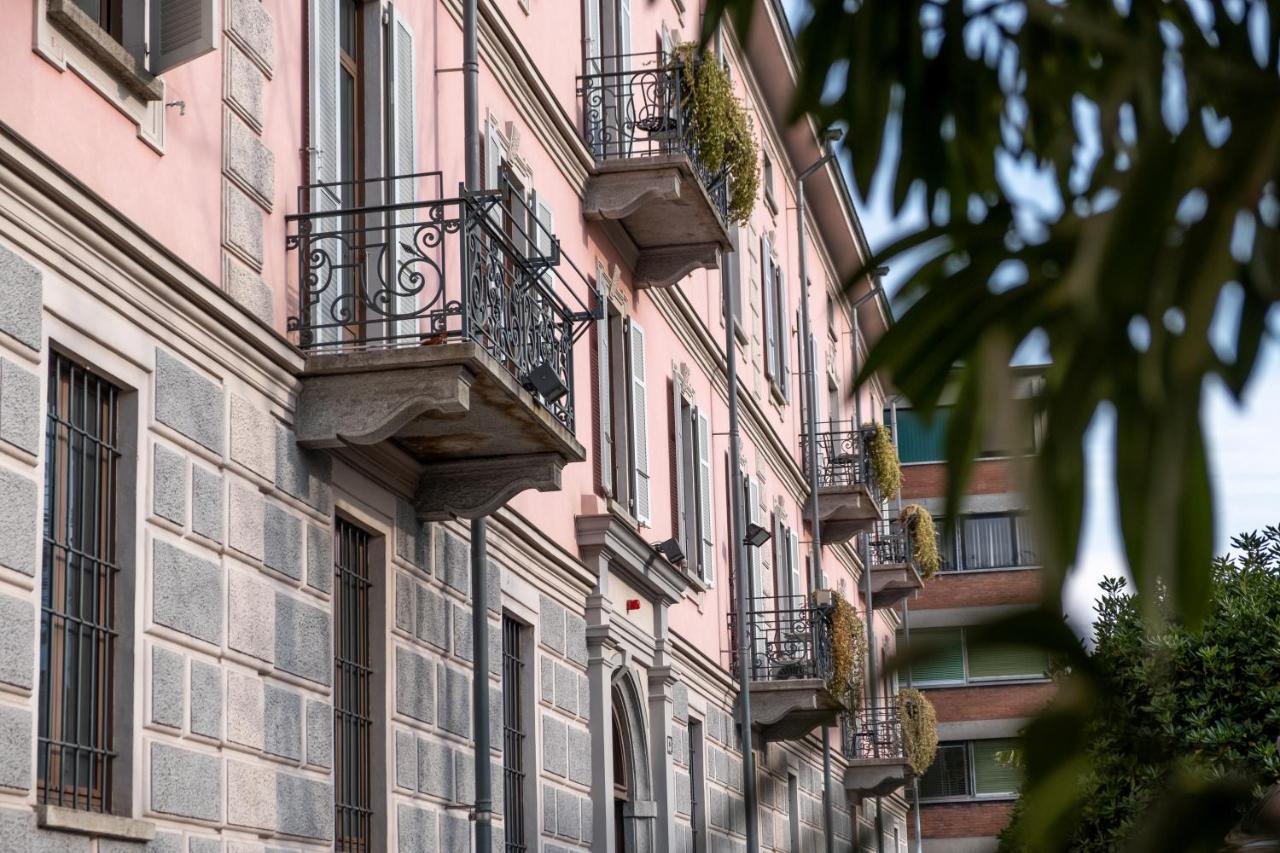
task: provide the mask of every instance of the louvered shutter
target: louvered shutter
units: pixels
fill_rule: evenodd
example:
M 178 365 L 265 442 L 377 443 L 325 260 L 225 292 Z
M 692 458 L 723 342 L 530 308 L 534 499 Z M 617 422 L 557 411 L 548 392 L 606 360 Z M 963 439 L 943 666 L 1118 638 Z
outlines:
M 763 583 L 762 579 L 763 557 L 761 548 L 747 546 L 750 553 L 751 585 L 750 589 L 752 597 L 763 597 Z M 763 521 L 762 499 L 760 484 L 757 479 L 748 477 L 747 482 L 749 517 L 751 522 L 761 525 Z
M 540 194 L 534 193 L 533 197 L 534 201 L 533 205 L 536 223 L 534 230 L 534 247 L 536 251 L 545 261 L 549 263 L 553 253 L 554 217 L 553 211 Z M 542 281 L 550 289 L 553 285 L 554 274 L 549 268 L 542 273 Z
M 978 795 L 1017 793 L 1022 781 L 1022 772 L 1016 765 L 1013 754 L 1019 747 L 1019 740 L 1012 738 L 978 740 L 971 743 L 973 761 L 974 793 Z
M 311 89 L 309 110 L 312 183 L 335 184 L 339 179 L 339 93 L 338 0 L 310 0 L 309 67 Z M 320 282 L 314 303 L 310 307 L 312 322 L 322 326 L 313 337 L 318 344 L 338 341 L 338 327 L 329 325 L 335 323 L 334 310 L 338 296 L 346 289 L 347 277 L 341 273 L 334 273 L 329 280 Z M 341 200 L 338 186 L 325 186 L 316 188 L 310 200 L 313 213 L 331 213 L 341 209 Z M 342 263 L 346 260 L 342 242 L 335 238 L 317 240 L 317 248 L 325 253 L 332 263 Z M 313 232 L 337 231 L 342 225 L 339 216 L 323 216 L 313 220 Z
M 150 72 L 159 75 L 179 65 L 199 57 L 215 49 L 218 43 L 217 4 L 215 0 L 152 0 L 150 7 Z
M 958 683 L 964 681 L 964 655 L 962 630 L 949 629 L 919 629 L 911 632 L 910 642 L 914 650 L 927 655 L 927 659 L 919 660 L 910 667 L 912 686 L 917 687 L 930 684 L 945 683 Z
M 784 400 L 790 401 L 790 380 L 789 353 L 790 329 L 786 283 L 780 268 L 775 268 L 775 285 L 778 303 L 776 311 L 776 317 L 778 325 L 778 342 L 777 347 L 779 372 L 777 381 Z
M 597 335 L 597 348 L 599 411 L 600 476 L 602 491 L 610 497 L 614 496 L 613 469 L 614 462 L 613 415 L 613 405 L 611 392 L 610 320 L 606 304 L 601 318 L 596 321 Z M 604 275 L 603 270 L 597 269 L 597 284 L 602 294 L 608 291 L 603 284 Z
M 618 52 L 622 58 L 622 70 L 627 71 L 631 70 L 631 28 L 632 24 L 631 17 L 631 5 L 630 0 L 618 0 Z
M 773 556 L 774 582 L 774 596 L 777 601 L 779 609 L 786 609 L 790 607 L 786 573 L 785 548 L 785 542 L 782 535 L 783 527 L 781 521 L 776 514 L 772 516 L 772 534 L 770 542 Z
M 650 493 L 650 476 L 648 452 L 645 355 L 644 332 L 639 324 L 630 320 L 629 339 L 630 350 L 632 435 L 634 460 L 633 477 L 633 508 L 637 521 L 646 526 L 651 522 Z
M 588 144 L 594 156 L 598 158 L 604 156 L 602 122 L 605 105 L 602 93 L 598 91 L 602 88 L 602 81 L 599 76 L 603 70 L 601 59 L 604 53 L 601 36 L 601 0 L 585 0 L 584 23 L 584 72 L 586 76 L 583 102 L 585 110 L 584 121 Z
M 787 535 L 789 542 L 789 562 L 791 595 L 800 596 L 805 592 L 802 584 L 800 558 L 799 538 L 795 530 L 787 529 Z
M 699 411 L 696 415 L 698 427 L 698 477 L 701 565 L 702 578 L 709 587 L 714 584 L 714 523 L 712 502 L 711 465 L 710 457 L 711 449 L 710 430 L 708 418 Z
M 484 189 L 489 192 L 502 192 L 500 175 L 501 165 L 504 158 L 504 153 L 495 128 L 490 123 L 486 129 L 484 176 Z M 502 226 L 503 204 L 501 200 L 488 209 L 489 217 L 496 229 L 501 230 Z
M 417 188 L 411 175 L 416 171 L 416 117 L 414 63 L 414 34 L 407 21 L 393 8 L 391 12 L 389 47 L 391 52 L 390 65 L 392 80 L 389 86 L 392 153 L 391 174 L 400 178 L 393 182 L 394 204 L 414 202 Z M 396 294 L 393 312 L 403 318 L 391 324 L 389 333 L 402 343 L 414 334 L 418 322 L 413 317 L 417 309 L 415 287 L 409 278 L 416 270 L 402 267 L 411 255 L 408 245 L 412 245 L 414 210 L 407 209 L 394 212 L 395 222 L 392 231 L 392 281 Z
M 683 383 L 678 370 L 672 374 L 671 397 L 672 457 L 674 521 L 675 537 L 690 560 L 694 557 L 689 547 L 690 540 L 685 519 L 685 506 L 692 496 L 687 493 L 685 479 L 684 450 L 686 422 L 682 406 Z
M 761 246 L 762 260 L 762 305 L 764 320 L 765 358 L 765 369 L 766 377 L 776 381 L 777 373 L 777 329 L 775 287 L 773 278 L 774 268 L 770 254 L 770 246 L 767 238 L 762 238 Z
M 1031 647 L 1005 644 L 966 645 L 969 679 L 1028 678 L 1041 678 L 1048 672 L 1048 660 L 1044 650 Z

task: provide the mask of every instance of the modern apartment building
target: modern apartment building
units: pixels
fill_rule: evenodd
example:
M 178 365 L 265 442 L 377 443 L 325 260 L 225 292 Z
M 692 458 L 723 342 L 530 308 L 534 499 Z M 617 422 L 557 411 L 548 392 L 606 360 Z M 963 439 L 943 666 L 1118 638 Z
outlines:
M 808 176 L 804 245 L 798 236 L 797 175 L 825 154 L 820 126 L 787 120 L 797 63 L 779 2 L 760 0 L 749 39 L 725 26 L 706 61 L 722 64 L 760 144 L 761 192 L 735 225 L 723 173 L 708 169 L 685 134 L 677 44 L 697 38 L 703 8 L 698 0 L 480 0 L 478 24 L 479 189 L 465 189 L 464 2 L 455 0 L 11 0 L 0 11 L 0 798 L 0 850 L 203 852 L 469 850 L 491 788 L 495 851 L 743 851 L 750 822 L 737 697 L 749 687 L 760 850 L 906 851 L 905 765 L 890 680 L 880 668 L 856 714 L 832 686 L 831 596 L 872 614 L 873 661 L 890 657 L 901 618 L 892 606 L 919 584 L 912 569 L 871 585 L 858 536 L 891 539 L 858 426 L 888 405 L 878 380 L 847 397 L 854 361 L 891 321 L 887 302 L 870 279 L 843 291 L 868 249 L 836 162 Z M 809 488 L 801 299 L 813 323 L 818 490 Z M 728 355 L 738 362 L 741 451 L 730 456 Z M 754 542 L 736 573 L 740 501 Z M 812 517 L 820 520 L 822 572 L 811 561 Z M 730 629 L 746 617 L 747 648 L 737 649 Z M 487 733 L 490 773 L 477 779 Z
M 925 853 L 982 853 L 995 850 L 997 836 L 1006 824 L 1021 777 L 1012 754 L 1019 731 L 1049 699 L 1053 686 L 1047 676 L 1048 662 L 1043 652 L 1014 647 L 979 646 L 967 641 L 966 629 L 1040 602 L 1042 572 L 1022 486 L 1025 462 L 1037 447 L 1037 427 L 1030 412 L 1019 413 L 1000 439 L 990 438 L 973 467 L 971 479 L 952 532 L 944 535 L 945 435 L 951 409 L 945 405 L 928 421 L 908 408 L 892 407 L 886 416 L 897 421 L 898 447 L 903 467 L 902 501 L 923 505 L 934 514 L 940 533 L 941 570 L 908 605 L 898 637 L 927 642 L 938 651 L 928 661 L 898 674 L 900 682 L 924 690 L 936 709 L 940 744 L 933 766 L 917 780 L 922 846 Z M 1014 400 L 1029 397 L 1043 368 L 1029 367 L 1014 369 Z

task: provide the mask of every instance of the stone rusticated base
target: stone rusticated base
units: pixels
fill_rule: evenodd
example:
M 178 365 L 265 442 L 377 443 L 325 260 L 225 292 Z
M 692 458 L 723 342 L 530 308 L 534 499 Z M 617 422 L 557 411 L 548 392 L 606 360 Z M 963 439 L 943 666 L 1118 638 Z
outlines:
M 829 691 L 822 679 L 796 679 L 752 683 L 750 689 L 751 706 L 753 723 L 759 727 L 762 739 L 766 741 L 783 741 L 803 738 L 818 727 L 835 723 L 843 706 Z

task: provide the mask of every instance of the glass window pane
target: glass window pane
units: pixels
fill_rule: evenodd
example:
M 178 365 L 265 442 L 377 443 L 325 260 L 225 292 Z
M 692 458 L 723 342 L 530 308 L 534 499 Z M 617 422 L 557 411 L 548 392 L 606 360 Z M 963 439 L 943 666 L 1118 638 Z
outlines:
M 1024 566 L 1036 566 L 1040 563 L 1033 523 L 1028 516 L 1014 516 L 1015 532 L 1017 543 L 1017 565 Z
M 912 649 L 928 653 L 928 659 L 918 661 L 911 666 L 912 686 L 933 683 L 960 682 L 964 680 L 962 632 L 958 629 L 919 629 L 911 631 L 910 642 Z
M 1019 645 L 974 645 L 967 648 L 969 675 L 970 679 L 1001 678 L 1010 678 L 1014 677 L 1033 678 L 1045 676 L 1048 666 L 1047 656 L 1043 650 Z
M 945 455 L 945 440 L 946 426 L 949 419 L 949 411 L 946 407 L 936 410 L 932 419 L 927 421 L 910 409 L 901 409 L 897 410 L 898 446 L 900 459 L 903 463 L 936 462 L 944 461 Z
M 1007 567 L 1015 564 L 1013 557 L 1012 526 L 1009 515 L 981 516 L 965 518 L 961 522 L 961 538 L 963 546 L 963 569 L 977 569 Z
M 1019 746 L 1018 739 L 1008 738 L 977 741 L 972 742 L 975 785 L 975 794 L 1012 794 L 1017 792 L 1022 780 L 1022 770 L 1016 766 L 1017 762 L 1015 753 Z
M 968 757 L 967 745 L 963 743 L 940 744 L 934 762 L 920 778 L 919 787 L 919 795 L 922 800 L 935 798 L 968 796 L 972 793 L 969 788 Z

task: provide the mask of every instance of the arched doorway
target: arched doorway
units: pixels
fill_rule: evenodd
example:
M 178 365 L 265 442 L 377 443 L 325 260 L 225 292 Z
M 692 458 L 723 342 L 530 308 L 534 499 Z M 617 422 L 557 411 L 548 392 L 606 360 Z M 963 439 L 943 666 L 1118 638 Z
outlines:
M 613 813 L 615 822 L 613 848 L 618 853 L 653 853 L 653 811 L 651 780 L 641 694 L 632 675 L 626 673 L 615 679 L 612 695 Z

